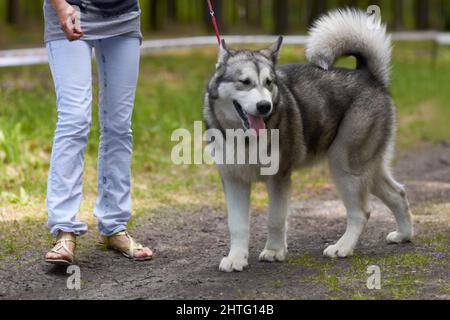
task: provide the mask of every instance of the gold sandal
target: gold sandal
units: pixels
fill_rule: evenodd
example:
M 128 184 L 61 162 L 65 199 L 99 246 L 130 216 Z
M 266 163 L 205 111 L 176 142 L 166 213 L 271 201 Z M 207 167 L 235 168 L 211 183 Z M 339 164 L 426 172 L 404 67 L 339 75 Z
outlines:
M 66 238 L 61 238 L 55 242 L 54 247 L 49 251 L 60 255 L 65 254 L 69 256 L 65 259 L 51 259 L 45 258 L 45 262 L 56 265 L 63 265 L 68 266 L 73 264 L 74 262 L 74 254 L 69 248 L 67 244 L 67 242 L 71 242 L 75 244 L 76 246 L 76 242 L 74 239 Z
M 138 261 L 147 261 L 152 259 L 152 256 L 142 257 L 135 257 L 135 252 L 144 250 L 144 246 L 141 244 L 136 242 L 125 230 L 114 235 L 108 237 L 104 236 L 103 238 L 106 248 L 115 250 L 121 253 L 126 257 L 133 260 Z M 128 239 L 128 243 L 123 246 L 118 246 L 115 244 L 113 244 L 111 240 L 120 236 L 126 236 Z

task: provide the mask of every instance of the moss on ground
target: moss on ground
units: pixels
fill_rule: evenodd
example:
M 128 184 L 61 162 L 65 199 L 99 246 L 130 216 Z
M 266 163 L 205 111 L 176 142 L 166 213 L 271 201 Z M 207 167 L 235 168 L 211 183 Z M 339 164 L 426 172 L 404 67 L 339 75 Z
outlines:
M 378 299 L 398 299 L 400 300 L 412 298 L 419 294 L 423 287 L 430 270 L 436 264 L 431 255 L 416 253 L 406 253 L 402 254 L 387 255 L 382 257 L 360 256 L 356 256 L 343 260 L 323 261 L 323 258 L 316 258 L 309 254 L 305 254 L 291 259 L 287 263 L 292 267 L 306 269 L 305 275 L 300 280 L 300 282 L 314 282 L 319 287 L 325 288 L 330 299 L 353 299 L 357 300 Z M 381 273 L 381 290 L 369 290 L 366 286 L 367 279 L 371 275 L 367 273 L 368 266 L 379 266 Z M 448 284 L 443 282 L 440 285 L 442 292 L 446 293 L 449 289 Z

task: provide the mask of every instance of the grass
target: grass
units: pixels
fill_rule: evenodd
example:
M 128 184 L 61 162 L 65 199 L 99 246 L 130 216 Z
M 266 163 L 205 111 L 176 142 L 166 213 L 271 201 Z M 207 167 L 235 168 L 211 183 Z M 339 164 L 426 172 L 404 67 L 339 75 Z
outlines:
M 323 266 L 323 264 L 315 260 L 313 256 L 309 254 L 304 254 L 304 255 L 288 260 L 288 264 L 295 267 L 300 267 L 308 269 L 317 269 Z
M 436 234 L 430 238 L 426 238 L 426 237 L 420 240 L 424 243 L 424 244 L 432 248 L 436 251 L 441 252 L 449 252 L 450 250 L 450 235 L 440 234 Z
M 353 270 L 361 270 L 369 265 L 378 265 L 383 267 L 387 271 L 394 271 L 393 269 L 400 266 L 408 269 L 425 267 L 430 264 L 431 260 L 429 257 L 414 253 L 409 253 L 405 254 L 388 256 L 382 258 L 364 257 L 355 256 L 352 261 L 352 266 Z
M 275 280 L 271 282 L 271 287 L 274 289 L 278 289 L 282 287 L 283 285 L 282 281 L 280 280 Z
M 323 258 L 316 258 L 309 254 L 303 255 L 292 259 L 287 262 L 291 267 L 307 269 L 306 272 L 299 282 L 315 283 L 316 286 L 325 288 L 327 294 L 330 299 L 351 299 L 356 300 L 379 299 L 405 299 L 412 298 L 423 289 L 423 281 L 428 273 L 428 270 L 435 262 L 432 257 L 421 253 L 405 253 L 401 254 L 387 255 L 382 257 L 362 256 L 357 255 L 346 260 L 323 261 Z M 368 267 L 374 265 L 379 266 L 381 273 L 381 290 L 370 290 L 366 288 L 366 282 L 370 274 L 367 273 Z M 437 286 L 445 293 L 449 286 L 445 283 L 442 283 Z

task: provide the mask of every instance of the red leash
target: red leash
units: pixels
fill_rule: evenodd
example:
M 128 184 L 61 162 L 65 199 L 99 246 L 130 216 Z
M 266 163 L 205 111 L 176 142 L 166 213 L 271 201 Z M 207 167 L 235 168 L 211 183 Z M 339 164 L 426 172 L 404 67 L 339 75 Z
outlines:
M 212 17 L 212 21 L 215 29 L 215 31 L 217 38 L 219 46 L 221 45 L 221 39 L 219 30 L 215 15 L 215 14 L 211 0 L 207 0 L 208 5 L 211 17 Z

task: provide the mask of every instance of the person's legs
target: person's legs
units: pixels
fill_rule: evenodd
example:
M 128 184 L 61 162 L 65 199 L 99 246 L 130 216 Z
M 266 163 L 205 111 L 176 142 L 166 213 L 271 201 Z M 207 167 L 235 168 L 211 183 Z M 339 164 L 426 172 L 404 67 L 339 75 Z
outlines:
M 98 228 L 100 233 L 105 236 L 110 236 L 122 231 L 126 230 L 126 226 L 131 216 L 131 199 L 130 195 L 131 179 L 132 134 L 131 121 L 139 69 L 140 42 L 138 38 L 121 36 L 95 41 L 95 49 L 98 67 L 100 92 L 99 115 L 101 131 L 98 161 L 98 198 L 93 212 L 98 219 Z
M 132 135 L 131 121 L 139 69 L 140 47 L 140 40 L 136 38 L 121 36 L 97 41 L 95 45 L 100 83 L 99 117 L 101 130 L 98 163 L 98 196 L 95 207 L 94 213 L 98 220 L 98 229 L 101 234 L 106 237 L 106 242 L 109 248 L 118 250 L 130 258 L 141 260 L 147 260 L 152 258 L 153 254 L 151 250 L 134 241 L 125 231 L 131 215 L 131 199 L 130 195 L 131 179 Z
M 89 43 L 82 41 L 57 40 L 47 43 L 47 49 L 56 92 L 58 118 L 53 145 L 47 189 L 48 225 L 53 236 L 57 236 L 59 231 L 73 233 L 78 236 L 86 232 L 87 225 L 76 220 L 82 197 L 82 181 L 85 149 L 91 124 L 92 87 L 91 64 L 92 49 Z

